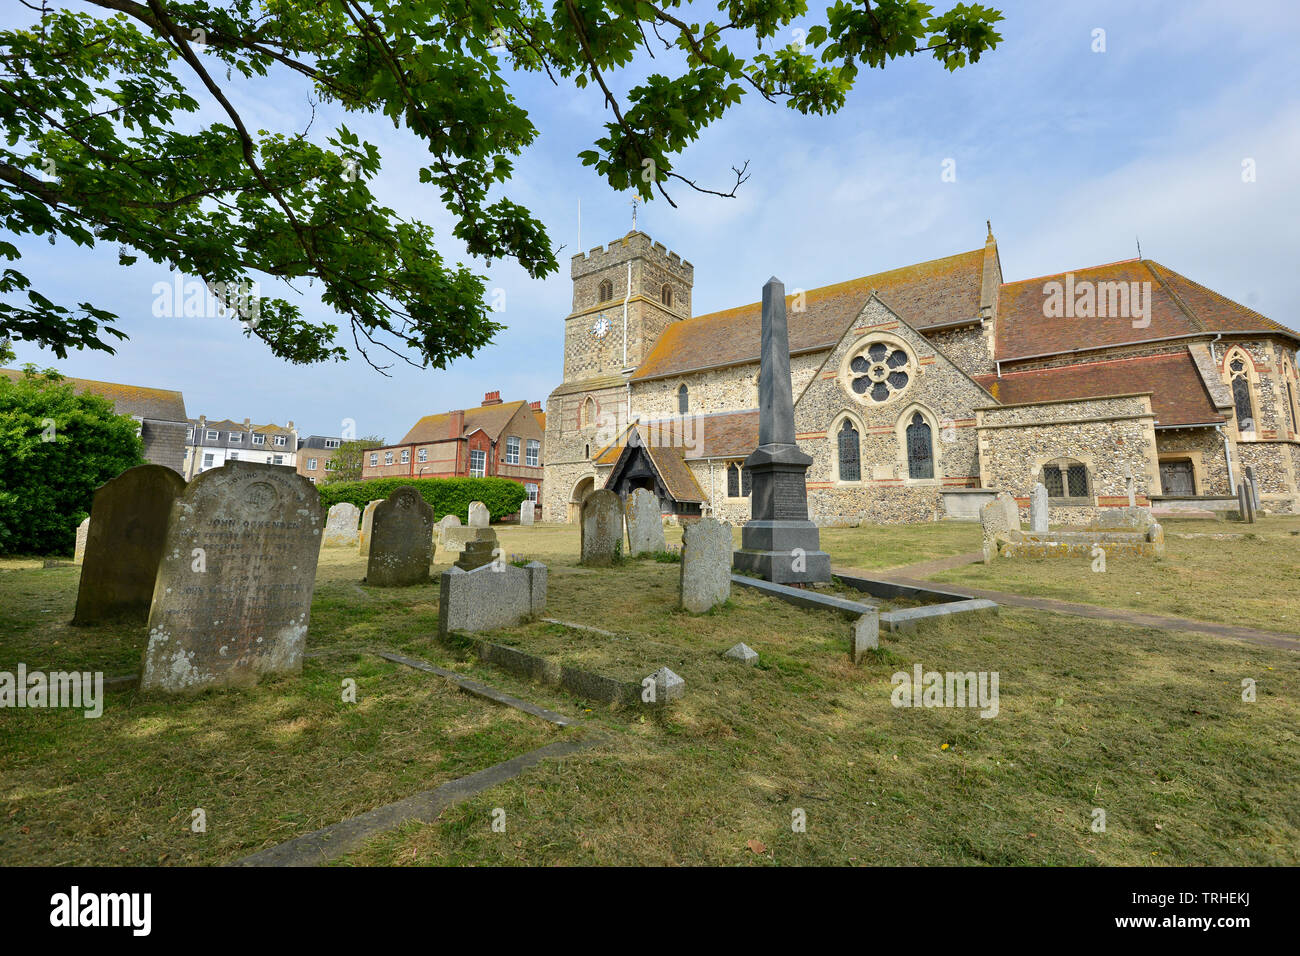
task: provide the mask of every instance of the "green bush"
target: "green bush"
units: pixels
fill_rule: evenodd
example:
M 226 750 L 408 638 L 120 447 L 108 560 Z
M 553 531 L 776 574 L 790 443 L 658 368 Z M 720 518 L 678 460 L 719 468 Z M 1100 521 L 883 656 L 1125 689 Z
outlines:
M 424 478 L 394 477 L 351 482 L 336 483 L 319 486 L 322 505 L 327 509 L 337 503 L 348 502 L 362 509 L 372 500 L 387 498 L 396 489 L 405 486 L 414 487 L 434 510 L 435 522 L 452 513 L 466 522 L 470 501 L 481 501 L 488 507 L 493 522 L 518 512 L 528 493 L 523 485 L 507 479 L 494 477 L 474 478 Z
M 71 383 L 52 372 L 39 373 L 28 365 L 22 378 L 15 380 L 0 375 L 0 554 L 71 554 L 77 526 L 89 514 L 95 488 L 131 467 L 144 463 L 137 423 L 128 416 L 117 416 L 112 403 L 98 396 L 77 393 Z

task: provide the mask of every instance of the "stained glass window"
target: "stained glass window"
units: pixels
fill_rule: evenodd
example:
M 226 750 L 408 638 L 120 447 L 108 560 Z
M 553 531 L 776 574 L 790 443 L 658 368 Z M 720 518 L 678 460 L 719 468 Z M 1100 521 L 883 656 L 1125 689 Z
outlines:
M 678 404 L 679 414 L 687 414 L 689 410 L 689 394 L 687 386 L 683 384 L 679 387 L 677 396 L 678 400 Z
M 732 462 L 727 466 L 727 496 L 733 498 L 740 497 L 740 469 L 738 463 Z
M 845 420 L 840 429 L 838 435 L 839 481 L 860 481 L 860 453 L 859 434 L 850 421 Z
M 908 460 L 909 478 L 934 478 L 934 466 L 930 427 L 921 414 L 916 412 L 906 430 L 906 441 Z

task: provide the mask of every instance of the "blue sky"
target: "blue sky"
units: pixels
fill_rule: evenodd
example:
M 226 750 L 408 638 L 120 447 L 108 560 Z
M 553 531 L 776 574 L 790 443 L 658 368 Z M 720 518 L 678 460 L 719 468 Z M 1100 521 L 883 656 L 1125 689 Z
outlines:
M 845 109 L 833 117 L 807 117 L 753 97 L 706 132 L 677 163 L 678 171 L 705 184 L 730 186 L 730 167 L 749 159 L 751 177 L 734 200 L 672 190 L 678 209 L 658 200 L 639 213 L 638 226 L 695 265 L 695 314 L 755 301 L 768 275 L 805 289 L 979 247 L 991 218 L 1008 281 L 1133 257 L 1139 237 L 1144 254 L 1293 328 L 1300 327 L 1300 68 L 1286 39 L 1300 26 L 1300 4 L 1280 2 L 992 2 L 1004 12 L 1002 46 L 975 65 L 951 74 L 921 56 L 861 75 Z M 630 227 L 629 196 L 616 194 L 575 158 L 602 132 L 600 95 L 529 75 L 511 84 L 542 136 L 516 163 L 516 178 L 503 193 L 533 209 L 560 246 L 561 272 L 539 282 L 503 262 L 476 268 L 505 293 L 504 330 L 490 347 L 442 372 L 396 364 L 385 378 L 361 360 L 302 367 L 279 361 L 230 319 L 153 317 L 153 284 L 172 279 L 166 268 L 146 263 L 122 270 L 112 249 L 80 250 L 67 241 L 21 240 L 22 266 L 37 287 L 65 305 L 87 299 L 119 313 L 129 338 L 113 355 L 75 351 L 65 360 L 17 342 L 18 361 L 55 366 L 68 375 L 183 390 L 189 415 L 295 423 L 303 433 L 338 434 L 343 419 L 355 420 L 357 432 L 398 440 L 420 416 L 479 403 L 484 392 L 499 390 L 504 399 L 544 400 L 562 377 L 563 319 L 570 309 L 569 256 L 624 235 Z M 346 117 L 349 127 L 380 147 L 385 166 L 371 187 L 384 204 L 433 226 L 448 259 L 465 260 L 434 189 L 417 184 L 418 142 L 375 117 Z M 307 123 L 307 89 L 295 80 L 277 77 L 235 91 L 234 101 L 250 126 L 296 132 Z M 342 115 L 318 111 L 314 129 L 321 137 Z M 1253 159 L 1256 181 L 1242 182 L 1242 162 Z M 317 303 L 304 299 L 305 312 L 333 320 Z M 1092 52 L 1096 29 L 1105 30 L 1105 53 Z M 0 26 L 27 20 L 20 10 L 9 9 Z M 941 177 L 947 159 L 955 160 L 956 182 Z

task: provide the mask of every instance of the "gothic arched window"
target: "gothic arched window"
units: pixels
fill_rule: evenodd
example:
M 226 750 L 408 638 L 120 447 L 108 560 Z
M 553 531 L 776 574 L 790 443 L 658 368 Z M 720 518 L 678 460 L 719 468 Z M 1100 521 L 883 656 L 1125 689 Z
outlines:
M 689 394 L 687 386 L 684 384 L 679 387 L 677 394 L 677 401 L 679 414 L 687 414 L 689 410 Z
M 602 280 L 599 285 L 598 301 L 602 303 L 613 299 L 613 288 L 611 280 Z
M 671 307 L 673 303 L 673 293 L 671 287 L 666 283 L 661 290 L 661 303 L 666 306 Z
M 730 462 L 727 468 L 727 496 L 733 498 L 740 497 L 740 468 L 737 462 Z
M 853 426 L 852 422 L 846 419 L 839 430 L 838 435 L 838 467 L 839 481 L 860 481 L 860 454 L 859 433 Z
M 1255 431 L 1255 421 L 1250 393 L 1250 385 L 1245 360 L 1239 356 L 1232 359 L 1229 364 L 1229 370 L 1235 411 L 1239 431 Z
M 932 430 L 920 412 L 915 412 L 906 430 L 906 444 L 909 478 L 918 479 L 929 479 L 934 477 L 934 462 L 932 442 Z

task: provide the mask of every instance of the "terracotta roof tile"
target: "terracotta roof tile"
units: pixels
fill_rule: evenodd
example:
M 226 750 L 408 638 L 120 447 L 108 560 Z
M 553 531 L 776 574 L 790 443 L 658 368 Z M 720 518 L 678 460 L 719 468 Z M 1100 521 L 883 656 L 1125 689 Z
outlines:
M 158 421 L 181 422 L 188 421 L 181 391 L 134 386 L 75 378 L 66 378 L 79 391 L 94 394 L 113 402 L 117 414 Z M 14 380 L 21 379 L 23 370 L 0 369 L 0 373 Z
M 1173 354 L 1129 358 L 1052 368 L 1003 373 L 1000 379 L 994 375 L 975 375 L 975 380 L 989 391 L 1003 404 L 1019 404 L 1152 392 L 1152 404 L 1157 426 L 1194 424 L 1226 421 L 1216 410 L 1190 354 L 1184 351 Z
M 1295 334 L 1285 327 L 1210 290 L 1153 261 L 1134 259 L 1001 285 L 997 329 L 996 359 L 1004 360 L 1205 332 L 1257 330 L 1275 330 Z M 1148 326 L 1135 327 L 1133 314 L 1101 317 L 1045 316 L 1048 294 L 1044 290 L 1048 282 L 1066 283 L 1066 275 L 1072 275 L 1075 289 L 1081 289 L 1080 283 L 1150 283 L 1152 303 Z
M 670 495 L 678 502 L 704 502 L 706 498 L 693 473 L 684 460 L 681 447 L 647 447 L 652 461 Z
M 524 400 L 464 409 L 464 428 L 461 435 L 467 435 L 481 428 L 492 440 L 496 440 L 519 408 L 528 405 Z M 397 445 L 415 444 L 445 440 L 449 437 L 450 412 L 422 417 Z
M 980 249 L 806 291 L 804 295 L 804 312 L 794 312 L 794 294 L 787 296 L 790 352 L 795 353 L 832 348 L 874 289 L 888 306 L 919 328 L 978 316 L 985 250 Z M 633 377 L 634 381 L 673 375 L 692 370 L 759 361 L 761 326 L 761 301 L 743 306 L 675 322 L 668 326 Z
M 735 412 L 727 412 L 687 417 L 685 424 L 681 418 L 662 419 L 645 422 L 639 422 L 636 426 L 643 444 L 681 448 L 684 460 L 696 460 L 710 458 L 745 458 L 758 446 L 759 414 L 757 408 Z M 614 443 L 597 452 L 594 463 L 606 465 L 615 463 L 624 448 L 631 428 L 627 428 Z

